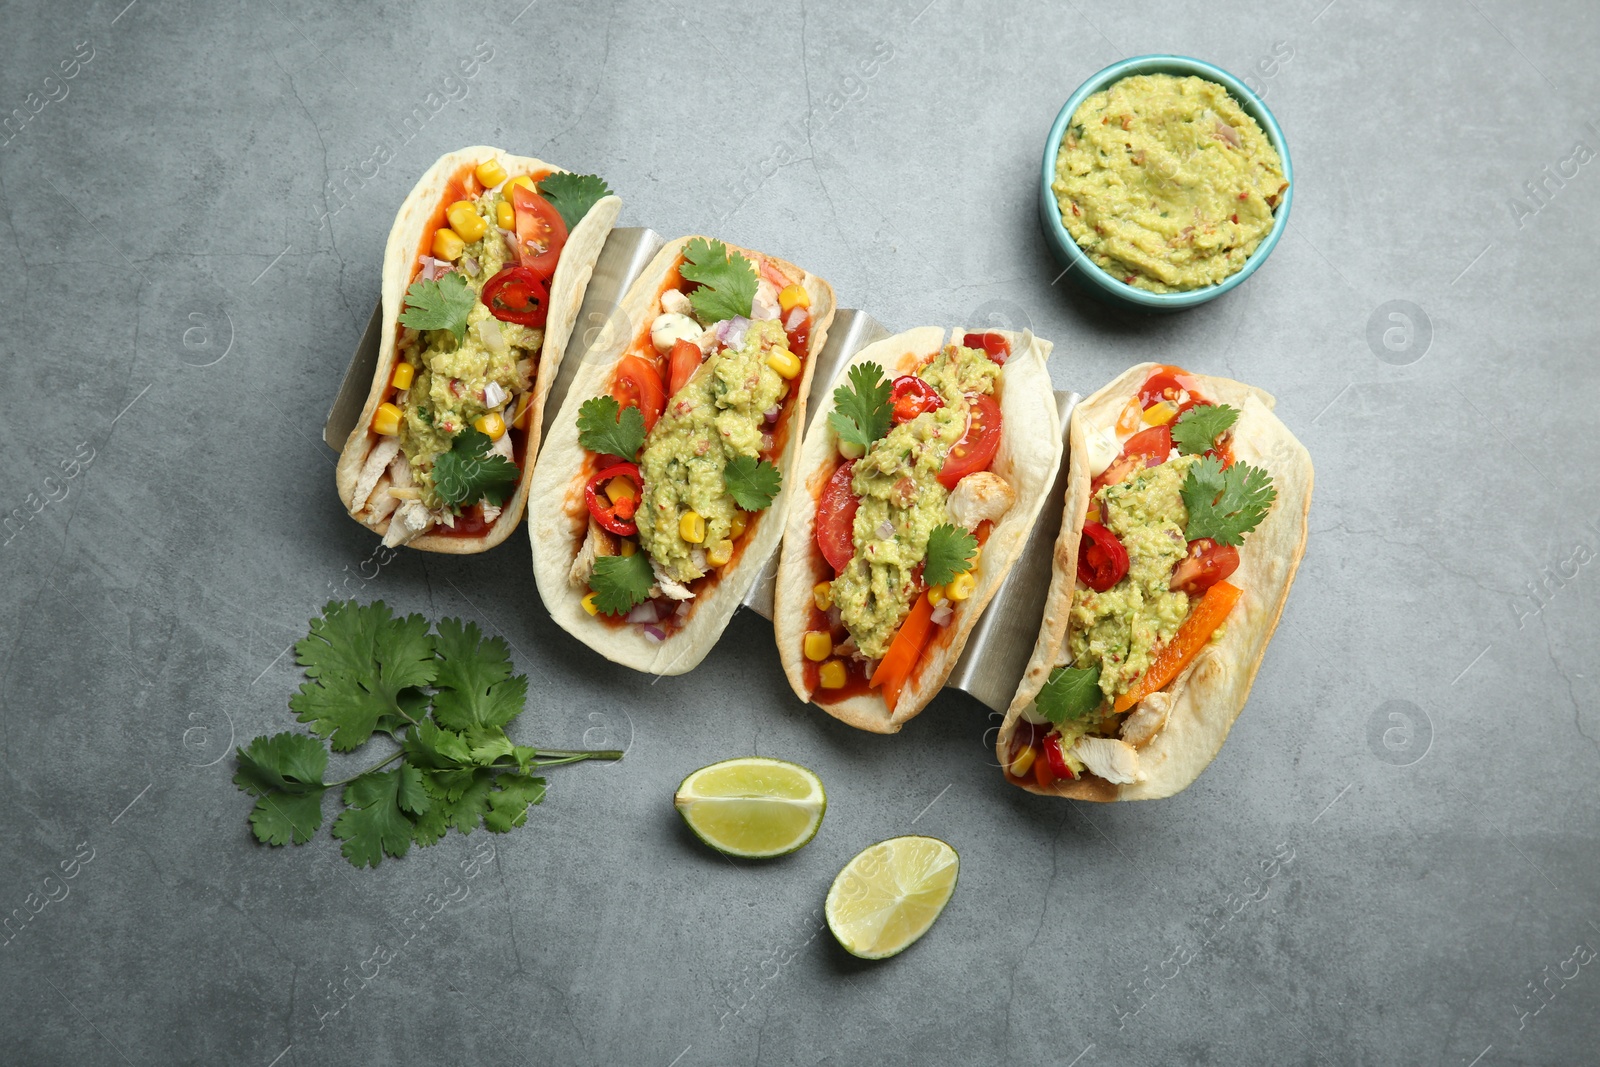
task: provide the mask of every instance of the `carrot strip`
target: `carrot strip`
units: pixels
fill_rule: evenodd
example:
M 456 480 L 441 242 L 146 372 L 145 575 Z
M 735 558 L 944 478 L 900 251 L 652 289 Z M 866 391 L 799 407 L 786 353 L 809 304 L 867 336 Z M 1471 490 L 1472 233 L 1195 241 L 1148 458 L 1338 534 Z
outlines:
M 894 711 L 901 690 L 928 643 L 933 606 L 925 592 L 916 601 L 869 682 L 870 687 L 882 689 L 882 695 L 891 713 Z
M 1219 581 L 1210 587 L 1182 624 L 1170 642 L 1159 651 L 1150 666 L 1132 687 L 1115 700 L 1113 710 L 1119 713 L 1128 710 L 1145 697 L 1164 688 L 1195 658 L 1227 616 L 1242 593 L 1241 589 L 1225 581 Z

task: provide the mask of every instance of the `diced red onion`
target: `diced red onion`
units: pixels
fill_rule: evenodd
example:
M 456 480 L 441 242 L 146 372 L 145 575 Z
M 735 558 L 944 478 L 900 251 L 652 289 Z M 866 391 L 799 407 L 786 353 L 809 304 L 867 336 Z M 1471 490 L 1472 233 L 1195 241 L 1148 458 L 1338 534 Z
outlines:
M 808 313 L 805 307 L 795 306 L 789 313 L 784 323 L 785 329 L 791 331 L 797 327 Z
M 877 534 L 880 539 L 886 539 L 892 537 L 895 531 L 892 521 L 886 519 L 880 523 L 876 530 Z
M 666 638 L 666 632 L 658 626 L 652 625 L 647 625 L 643 627 L 643 633 L 645 637 L 657 643 L 663 642 Z
M 842 621 L 842 617 L 840 609 L 836 606 L 831 606 L 827 611 L 826 615 L 831 627 L 838 627 Z
M 520 258 L 520 249 L 517 237 L 514 231 L 497 227 L 504 243 L 508 251 L 511 256 Z
M 781 411 L 781 405 L 775 404 L 763 413 L 764 420 L 768 425 L 776 422 Z
M 688 600 L 684 600 L 679 602 L 674 614 L 679 619 L 686 617 L 690 610 L 692 601 Z
M 452 270 L 451 264 L 447 261 L 424 255 L 420 257 L 423 268 L 421 275 L 422 279 L 431 281 L 436 280 Z
M 737 348 L 741 345 L 750 325 L 750 320 L 742 316 L 737 316 L 729 321 L 722 338 L 728 348 Z
M 470 277 L 476 277 L 479 272 L 479 261 L 474 257 L 463 257 L 461 263 L 464 271 Z
M 659 615 L 655 603 L 647 600 L 633 608 L 626 617 L 628 622 L 638 624 L 652 624 L 659 621 Z
M 950 601 L 944 600 L 931 612 L 930 620 L 935 624 L 942 627 L 948 625 L 953 613 Z

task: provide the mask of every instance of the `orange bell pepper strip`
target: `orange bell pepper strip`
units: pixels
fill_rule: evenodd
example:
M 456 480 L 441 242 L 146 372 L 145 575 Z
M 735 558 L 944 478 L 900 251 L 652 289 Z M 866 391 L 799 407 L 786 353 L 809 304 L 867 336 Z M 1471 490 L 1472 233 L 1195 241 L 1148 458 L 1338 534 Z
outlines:
M 1134 685 L 1115 700 L 1113 709 L 1117 714 L 1128 710 L 1147 696 L 1162 689 L 1181 673 L 1202 649 L 1230 612 L 1242 593 L 1241 589 L 1224 580 L 1211 586 L 1181 625 L 1171 641 L 1160 650 L 1151 664 Z
M 918 598 L 870 680 L 870 687 L 881 688 L 883 697 L 891 713 L 895 710 L 900 692 L 929 642 L 933 606 L 927 594 L 923 593 Z

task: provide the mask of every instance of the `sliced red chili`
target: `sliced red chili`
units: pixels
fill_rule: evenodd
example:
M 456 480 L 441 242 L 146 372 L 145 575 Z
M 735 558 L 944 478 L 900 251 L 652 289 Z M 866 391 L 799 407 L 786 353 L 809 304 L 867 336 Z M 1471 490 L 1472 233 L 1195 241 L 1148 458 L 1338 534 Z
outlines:
M 1116 584 L 1129 570 L 1129 558 L 1126 550 L 1112 531 L 1098 523 L 1089 522 L 1084 525 L 1080 546 L 1077 568 L 1078 578 L 1096 592 L 1104 592 Z
M 619 463 L 600 471 L 589 480 L 585 487 L 585 500 L 590 513 L 601 527 L 612 533 L 624 536 L 632 536 L 638 532 L 634 518 L 642 489 L 642 481 L 638 467 L 632 463 Z M 601 490 L 615 478 L 626 478 L 632 482 L 635 492 L 634 496 L 622 496 L 616 502 L 601 496 Z
M 549 297 L 549 278 L 531 267 L 511 266 L 505 268 L 488 280 L 482 292 L 481 299 L 492 315 L 499 320 L 536 328 L 544 326 L 547 320 Z
M 1067 761 L 1061 742 L 1060 735 L 1052 732 L 1045 737 L 1042 747 L 1051 772 L 1055 778 L 1073 780 L 1077 777 Z
M 894 379 L 891 389 L 892 419 L 894 423 L 899 424 L 910 421 L 922 414 L 944 406 L 943 397 L 926 381 L 913 375 L 905 375 Z

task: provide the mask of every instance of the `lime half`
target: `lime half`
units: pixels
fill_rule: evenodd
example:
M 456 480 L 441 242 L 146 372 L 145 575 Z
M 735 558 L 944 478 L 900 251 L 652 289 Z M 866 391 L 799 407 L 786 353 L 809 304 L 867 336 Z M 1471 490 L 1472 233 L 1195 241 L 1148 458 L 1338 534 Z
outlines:
M 957 882 L 959 859 L 955 850 L 943 840 L 922 836 L 903 836 L 876 843 L 854 857 L 836 877 L 825 900 L 825 917 L 836 939 L 850 954 L 867 959 L 881 959 L 897 955 L 927 932 L 949 901 Z
M 816 834 L 826 809 L 826 795 L 821 781 L 811 770 L 790 762 L 760 757 L 742 757 L 713 764 L 692 772 L 679 786 L 673 803 L 692 831 L 705 843 L 726 854 L 746 858 L 769 858 L 791 853 L 806 845 Z

